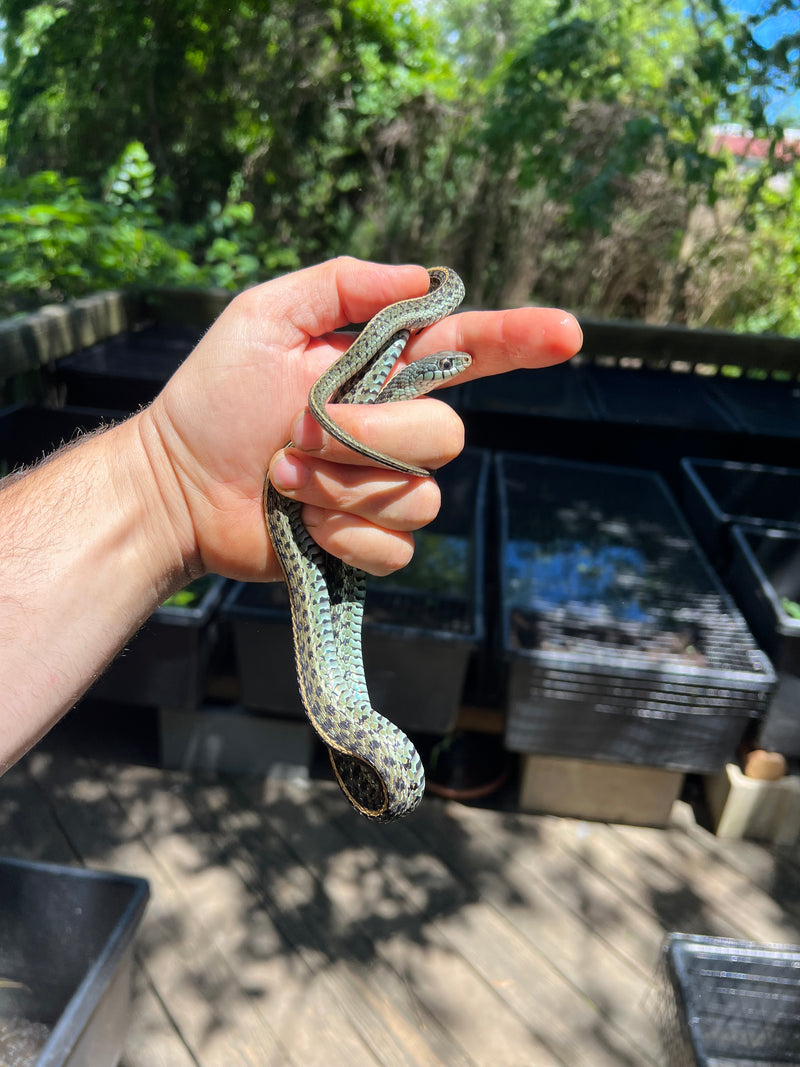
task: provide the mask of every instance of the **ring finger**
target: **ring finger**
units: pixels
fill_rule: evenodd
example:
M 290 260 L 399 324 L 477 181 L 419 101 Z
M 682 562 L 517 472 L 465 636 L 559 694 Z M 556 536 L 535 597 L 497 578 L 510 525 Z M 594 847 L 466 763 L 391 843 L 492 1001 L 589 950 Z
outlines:
M 311 505 L 303 505 L 302 520 L 308 531 L 321 548 L 351 565 L 378 577 L 384 576 L 407 565 L 413 554 L 414 542 L 412 533 L 385 529 L 350 513 L 333 511 Z
M 428 524 L 438 513 L 441 499 L 438 486 L 432 478 L 414 478 L 400 473 L 373 467 L 360 467 L 314 459 L 290 446 L 277 452 L 270 466 L 270 479 L 275 488 L 284 495 L 320 509 L 344 513 L 390 531 L 408 532 Z

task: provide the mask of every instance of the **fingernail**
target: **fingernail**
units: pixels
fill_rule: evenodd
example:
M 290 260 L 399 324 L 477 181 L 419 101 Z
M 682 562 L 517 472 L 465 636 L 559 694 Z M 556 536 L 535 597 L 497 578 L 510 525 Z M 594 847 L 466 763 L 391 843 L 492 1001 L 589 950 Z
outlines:
M 294 445 L 304 451 L 316 451 L 322 448 L 324 441 L 323 430 L 311 414 L 307 411 L 299 416 L 292 428 L 292 441 Z
M 564 320 L 564 325 L 572 331 L 574 339 L 573 346 L 576 353 L 582 349 L 583 343 L 583 332 L 579 322 L 574 316 L 568 315 Z
M 296 490 L 305 484 L 308 474 L 308 468 L 304 463 L 295 457 L 284 454 L 275 462 L 270 472 L 270 480 L 277 490 Z

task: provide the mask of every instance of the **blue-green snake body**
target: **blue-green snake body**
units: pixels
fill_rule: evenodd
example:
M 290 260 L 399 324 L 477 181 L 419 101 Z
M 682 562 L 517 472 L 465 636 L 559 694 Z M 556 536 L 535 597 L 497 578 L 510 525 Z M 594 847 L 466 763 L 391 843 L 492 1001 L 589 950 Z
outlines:
M 264 499 L 267 528 L 289 590 L 298 682 L 302 700 L 311 724 L 328 749 L 334 772 L 346 796 L 358 811 L 375 821 L 386 821 L 409 813 L 418 805 L 424 792 L 424 772 L 416 749 L 402 731 L 371 706 L 361 655 L 361 628 L 365 590 L 365 574 L 320 549 L 301 521 L 302 504 L 284 497 L 267 480 Z M 465 370 L 471 359 L 466 353 L 444 352 L 414 362 L 387 382 L 386 378 L 403 349 L 411 331 L 422 329 L 449 315 L 462 301 L 465 288 L 456 274 L 445 267 L 430 269 L 430 289 L 425 296 L 402 301 L 383 309 L 367 325 L 347 351 L 316 381 L 309 395 L 309 410 L 328 433 L 376 463 L 404 473 L 428 477 L 429 471 L 403 463 L 363 445 L 338 426 L 325 411 L 325 403 L 382 403 L 421 395 Z

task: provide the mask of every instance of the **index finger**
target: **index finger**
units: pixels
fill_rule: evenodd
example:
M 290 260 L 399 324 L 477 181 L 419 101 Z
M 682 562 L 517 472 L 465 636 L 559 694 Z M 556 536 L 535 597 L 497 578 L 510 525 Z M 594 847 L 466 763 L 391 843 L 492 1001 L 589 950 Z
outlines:
M 455 380 L 453 384 L 481 377 L 499 374 L 518 369 L 543 367 L 562 362 L 570 358 L 580 350 L 583 341 L 582 330 L 573 315 L 559 309 L 525 307 L 502 311 L 473 311 L 453 315 L 422 332 L 417 340 L 409 346 L 414 360 L 441 350 L 455 350 L 468 352 L 474 358 L 471 367 Z
M 304 343 L 307 337 L 319 337 L 348 324 L 366 321 L 383 308 L 400 300 L 424 294 L 428 290 L 429 278 L 426 268 L 416 265 L 384 265 L 344 256 L 289 274 L 247 291 L 257 319 L 266 314 L 275 322 L 282 322 L 287 328 L 286 344 Z

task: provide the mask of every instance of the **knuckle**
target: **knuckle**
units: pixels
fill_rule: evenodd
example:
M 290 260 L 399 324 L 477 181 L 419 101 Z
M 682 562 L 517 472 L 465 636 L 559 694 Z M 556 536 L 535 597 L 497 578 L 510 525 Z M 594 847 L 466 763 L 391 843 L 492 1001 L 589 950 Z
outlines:
M 357 258 L 351 255 L 345 254 L 341 254 L 334 257 L 333 262 L 337 268 L 348 269 L 353 265 L 359 262 Z
M 416 525 L 426 525 L 435 519 L 439 512 L 441 505 L 441 492 L 437 483 L 432 479 L 426 479 L 419 488 L 417 498 L 415 502 L 415 517 L 418 521 Z
M 413 557 L 414 547 L 413 537 L 409 535 L 404 536 L 396 535 L 387 540 L 381 561 L 382 567 L 381 573 L 389 574 L 406 567 Z
M 446 425 L 446 431 L 448 446 L 452 451 L 450 458 L 454 458 L 462 452 L 465 444 L 465 427 L 462 419 L 449 405 L 442 402 L 442 406 L 446 408 L 447 414 L 445 417 Z

